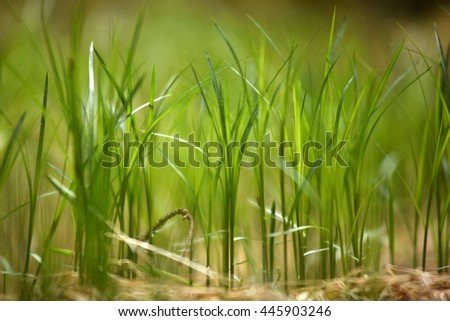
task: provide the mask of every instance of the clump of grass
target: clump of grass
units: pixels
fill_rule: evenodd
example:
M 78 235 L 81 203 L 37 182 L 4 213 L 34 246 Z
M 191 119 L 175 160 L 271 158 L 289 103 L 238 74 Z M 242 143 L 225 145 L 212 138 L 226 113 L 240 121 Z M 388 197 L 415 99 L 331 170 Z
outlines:
M 32 278 L 31 287 L 24 287 L 22 298 L 26 299 L 38 284 L 43 293 L 53 285 L 36 279 L 51 280 L 51 276 L 65 268 L 54 260 L 62 257 L 82 287 L 92 288 L 114 297 L 110 287 L 112 266 L 125 262 L 132 268 L 114 272 L 122 277 L 135 278 L 142 273 L 148 276 L 161 275 L 189 284 L 194 282 L 193 270 L 200 272 L 200 281 L 208 286 L 217 283 L 231 289 L 248 280 L 291 290 L 290 284 L 302 284 L 311 279 L 331 279 L 357 271 L 379 270 L 381 261 L 397 262 L 397 232 L 402 226 L 412 227 L 409 245 L 413 251 L 412 265 L 426 269 L 430 240 L 433 244 L 438 272 L 447 272 L 449 264 L 449 181 L 447 172 L 450 134 L 448 109 L 450 93 L 448 62 L 437 32 L 438 63 L 431 61 L 412 40 L 415 53 L 402 41 L 391 53 L 392 58 L 381 73 L 344 52 L 346 22 L 339 26 L 334 12 L 322 59 L 310 59 L 308 54 L 316 37 L 285 50 L 277 45 L 270 32 L 250 17 L 260 36 L 251 53 L 217 23 L 213 23 L 228 53 L 218 57 L 207 47 L 203 63 L 191 62 L 160 90 L 155 64 L 149 67 L 138 60 L 145 20 L 143 15 L 138 16 L 126 53 L 108 53 L 91 42 L 85 49 L 83 4 L 74 13 L 68 50 L 55 40 L 42 12 L 43 38 L 47 70 L 42 103 L 37 99 L 38 120 L 21 114 L 15 122 L 2 110 L 1 115 L 11 132 L 0 157 L 0 187 L 6 191 L 17 170 L 14 163 L 24 163 L 28 199 L 0 217 L 1 225 L 27 208 L 28 216 L 24 241 L 26 253 L 16 274 L 5 251 L 0 252 L 2 265 L 6 267 L 2 283 L 3 292 L 7 293 L 7 278 Z M 182 256 L 173 252 L 179 237 L 173 233 L 161 247 L 152 236 L 177 215 L 190 221 Z M 177 160 L 179 156 L 164 148 L 167 139 L 186 145 L 190 151 L 208 160 L 203 166 L 181 166 Z M 344 298 L 359 299 L 380 291 L 385 284 L 376 277 L 356 288 L 352 286 Z M 391 128 L 383 122 L 388 118 L 407 114 L 401 128 L 411 137 L 408 147 L 392 137 Z M 191 134 L 205 143 L 213 141 L 223 147 L 215 164 L 209 161 L 210 154 L 183 136 Z M 152 259 L 156 254 L 189 268 L 189 273 L 157 267 Z M 9 77 L 28 87 L 17 66 L 2 57 L 1 64 Z M 112 146 L 117 155 L 126 150 L 117 166 L 104 166 L 106 146 Z M 168 162 L 166 169 L 148 166 L 149 159 L 157 156 Z M 70 244 L 61 247 L 57 235 L 69 227 Z M 26 132 L 40 121 L 37 145 Z M 418 91 L 423 96 L 424 106 L 410 107 Z M 148 242 L 130 237 L 147 231 Z M 249 155 L 260 161 L 243 167 Z M 402 66 L 407 57 L 412 65 L 405 71 Z M 52 204 L 48 212 L 41 209 L 40 204 Z M 272 153 L 270 144 L 284 147 Z M 310 70 L 324 70 L 319 77 Z M 111 44 L 120 42 L 113 33 Z M 433 108 L 429 106 L 430 97 L 436 100 Z M 388 257 L 381 253 L 387 247 Z M 180 208 L 169 212 L 164 208 Z

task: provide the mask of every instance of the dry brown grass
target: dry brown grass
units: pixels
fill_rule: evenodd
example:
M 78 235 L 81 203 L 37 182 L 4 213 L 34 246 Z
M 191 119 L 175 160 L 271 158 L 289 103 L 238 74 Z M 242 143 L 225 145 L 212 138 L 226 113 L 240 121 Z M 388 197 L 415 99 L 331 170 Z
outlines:
M 397 267 L 390 265 L 386 265 L 385 270 L 386 274 L 372 274 L 358 271 L 344 278 L 340 278 L 328 281 L 324 281 L 319 284 L 299 289 L 295 291 L 295 299 L 300 300 L 384 300 L 405 301 L 431 300 L 435 301 L 450 300 L 450 274 L 441 274 Z
M 243 286 L 230 290 L 220 287 L 187 286 L 168 279 L 149 279 L 139 275 L 134 279 L 127 279 L 111 275 L 108 289 L 104 293 L 91 286 L 85 285 L 80 285 L 78 273 L 72 272 L 66 272 L 52 276 L 50 282 L 42 280 L 39 281 L 31 298 L 35 300 L 134 300 L 142 301 L 153 300 L 163 301 L 168 300 L 201 300 L 205 301 L 216 300 L 256 300 L 260 301 L 273 300 L 396 300 L 450 300 L 450 275 L 426 272 L 387 265 L 384 274 L 367 273 L 363 271 L 356 271 L 346 277 L 323 281 L 313 281 L 308 284 L 290 286 L 288 292 L 284 291 L 284 286 L 256 285 Z M 20 297 L 0 295 L 0 300 L 14 300 Z M 43 283 L 49 284 L 44 288 Z

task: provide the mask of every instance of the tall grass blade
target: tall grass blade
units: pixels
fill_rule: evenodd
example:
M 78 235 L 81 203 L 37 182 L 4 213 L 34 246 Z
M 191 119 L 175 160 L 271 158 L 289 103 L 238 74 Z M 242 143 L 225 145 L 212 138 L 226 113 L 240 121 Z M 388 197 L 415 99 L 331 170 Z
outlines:
M 24 269 L 24 274 L 28 274 L 29 270 L 29 266 L 31 254 L 31 247 L 33 236 L 34 225 L 36 213 L 36 209 L 39 190 L 41 176 L 42 164 L 42 155 L 43 151 L 45 130 L 48 95 L 48 75 L 46 75 L 45 80 L 43 99 L 42 106 L 42 111 L 37 152 L 35 164 L 35 171 L 34 176 L 32 193 L 30 196 L 30 206 L 28 226 L 27 242 L 25 262 Z

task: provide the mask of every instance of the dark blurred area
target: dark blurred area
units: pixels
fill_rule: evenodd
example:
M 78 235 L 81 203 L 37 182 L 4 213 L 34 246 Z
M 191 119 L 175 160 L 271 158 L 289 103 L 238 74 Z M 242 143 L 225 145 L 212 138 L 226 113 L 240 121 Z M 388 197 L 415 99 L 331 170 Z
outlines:
M 450 0 L 361 0 L 283 0 L 279 1 L 263 0 L 247 0 L 243 1 L 237 0 L 223 0 L 222 2 L 232 6 L 248 8 L 257 6 L 268 7 L 272 7 L 275 5 L 287 5 L 298 8 L 303 6 L 320 8 L 333 7 L 345 7 L 346 10 L 363 11 L 370 15 L 379 15 L 391 18 L 401 18 L 419 19 L 435 14 L 439 11 L 450 12 Z
M 434 13 L 440 10 L 445 10 L 448 5 L 450 1 L 446 0 L 441 0 L 437 1 L 431 0 L 397 0 L 391 1 L 387 0 L 375 1 L 367 1 L 347 0 L 342 2 L 344 2 L 348 5 L 359 3 L 364 6 L 365 4 L 369 10 L 371 9 L 376 10 L 381 14 L 388 16 L 398 17 L 415 18 L 422 18 Z

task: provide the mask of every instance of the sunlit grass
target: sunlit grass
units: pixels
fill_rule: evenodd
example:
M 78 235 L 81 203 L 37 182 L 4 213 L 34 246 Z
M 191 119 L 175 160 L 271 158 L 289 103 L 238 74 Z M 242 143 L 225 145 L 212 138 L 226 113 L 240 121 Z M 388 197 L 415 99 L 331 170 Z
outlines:
M 349 26 L 334 13 L 324 41 L 314 27 L 309 39 L 288 47 L 277 44 L 277 31 L 263 26 L 250 16 L 246 18 L 257 35 L 249 46 L 214 20 L 209 24 L 219 42 L 197 50 L 201 59 L 190 60 L 171 79 L 160 79 L 159 71 L 168 67 L 142 58 L 149 45 L 145 14 L 139 15 L 124 42 L 116 30 L 109 34 L 110 48 L 83 40 L 90 35 L 85 29 L 84 6 L 74 11 L 69 39 L 59 40 L 47 23 L 44 11 L 41 18 L 42 34 L 35 35 L 30 31 L 22 38 L 38 49 L 39 71 L 27 78 L 13 56 L 1 53 L 1 87 L 17 87 L 1 95 L 0 123 L 5 127 L 0 148 L 1 228 L 3 232 L 0 248 L 1 290 L 6 294 L 19 292 L 27 300 L 38 287 L 44 292 L 52 276 L 61 271 L 77 271 L 80 284 L 91 285 L 114 298 L 110 283 L 111 274 L 133 279 L 138 272 L 150 277 L 160 276 L 188 284 L 220 285 L 231 289 L 243 283 L 281 284 L 286 288 L 313 279 L 329 279 L 362 270 L 380 271 L 384 263 L 434 269 L 442 273 L 448 272 L 450 243 L 449 213 L 449 86 L 448 60 L 436 30 L 437 55 L 430 59 L 406 32 L 395 48 L 385 45 L 391 59 L 382 70 L 373 69 L 360 58 L 345 51 L 345 34 Z M 213 167 L 203 146 L 210 141 L 225 147 Z M 101 166 L 112 159 L 103 146 L 118 141 L 112 151 L 122 156 L 119 166 Z M 187 208 L 193 217 L 187 234 L 185 223 L 175 220 L 178 208 Z M 207 159 L 206 163 L 179 165 L 189 157 Z M 268 153 L 268 139 L 285 147 Z M 164 149 L 168 141 L 184 145 L 182 150 Z M 406 261 L 397 262 L 405 247 L 412 251 Z M 149 165 L 149 159 L 168 163 L 164 168 Z M 242 166 L 250 156 L 261 160 L 250 166 Z M 149 244 L 132 239 L 147 234 Z M 31 107 L 22 105 L 24 100 L 23 95 L 35 104 Z M 393 129 L 391 119 L 403 120 Z M 319 53 L 314 49 L 318 42 L 324 49 Z M 191 249 L 187 250 L 184 241 L 187 235 Z M 26 45 L 19 54 L 27 57 Z M 402 142 L 396 135 L 411 139 Z M 199 145 L 189 140 L 191 133 Z

